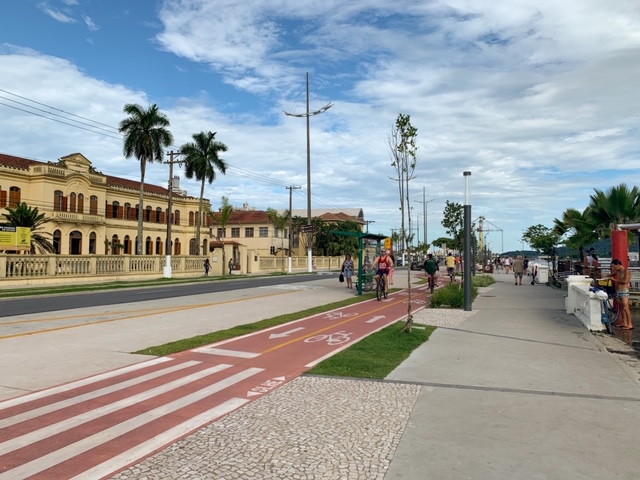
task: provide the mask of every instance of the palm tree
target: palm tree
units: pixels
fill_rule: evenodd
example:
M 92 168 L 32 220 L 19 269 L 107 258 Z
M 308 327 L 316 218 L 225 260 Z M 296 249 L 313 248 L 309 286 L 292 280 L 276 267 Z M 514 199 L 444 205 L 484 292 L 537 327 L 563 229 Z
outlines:
M 227 165 L 224 160 L 219 157 L 219 152 L 226 152 L 229 148 L 223 143 L 215 140 L 216 132 L 202 132 L 192 135 L 194 142 L 184 144 L 180 149 L 185 161 L 185 173 L 187 178 L 195 178 L 201 181 L 201 188 L 199 202 L 199 213 L 197 221 L 196 244 L 200 255 L 200 229 L 201 225 L 205 180 L 210 184 L 215 180 L 216 176 L 215 170 L 218 169 L 221 173 L 226 174 Z
M 594 243 L 598 240 L 597 226 L 594 222 L 589 207 L 582 212 L 573 208 L 568 208 L 563 214 L 561 219 L 554 219 L 554 225 L 553 232 L 561 237 L 568 233 L 568 236 L 565 242 L 568 247 L 578 249 L 580 258 L 582 261 L 584 247 Z
M 596 228 L 599 238 L 610 238 L 612 226 L 628 223 L 636 223 L 640 218 L 640 190 L 635 186 L 631 189 L 623 183 L 617 186 L 612 187 L 605 192 L 594 188 L 594 194 L 590 196 L 589 215 Z
M 51 253 L 55 252 L 55 248 L 51 241 L 45 236 L 50 234 L 46 232 L 38 232 L 44 224 L 48 223 L 51 219 L 45 218 L 45 214 L 40 214 L 37 207 L 30 207 L 25 203 L 19 203 L 15 209 L 7 207 L 8 214 L 2 214 L 12 226 L 31 228 L 31 248 L 30 253 L 35 254 L 37 249 L 39 253 Z
M 126 104 L 122 110 L 129 116 L 120 122 L 119 131 L 124 134 L 123 154 L 127 158 L 134 156 L 139 160 L 141 173 L 138 212 L 138 227 L 136 249 L 138 255 L 142 254 L 143 236 L 144 188 L 144 181 L 147 162 L 162 162 L 164 155 L 164 149 L 173 143 L 173 136 L 167 128 L 170 124 L 168 118 L 159 111 L 156 104 L 151 105 L 148 110 L 137 104 Z

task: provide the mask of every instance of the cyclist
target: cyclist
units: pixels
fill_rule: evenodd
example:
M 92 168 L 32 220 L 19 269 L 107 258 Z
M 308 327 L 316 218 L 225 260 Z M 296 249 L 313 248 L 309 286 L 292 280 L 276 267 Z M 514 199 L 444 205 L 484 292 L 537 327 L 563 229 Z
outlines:
M 448 273 L 452 283 L 455 276 L 456 260 L 452 252 L 449 252 L 446 258 L 446 265 Z
M 375 278 L 376 282 L 379 282 L 380 275 L 384 275 L 385 288 L 385 292 L 388 292 L 388 277 L 392 262 L 390 254 L 390 250 L 383 250 L 378 258 L 373 262 L 372 267 L 373 269 L 377 264 L 377 268 Z
M 429 286 L 432 292 L 435 285 L 435 274 L 438 270 L 438 262 L 434 259 L 432 254 L 428 254 L 428 258 L 424 263 L 424 268 L 426 273 L 429 277 Z

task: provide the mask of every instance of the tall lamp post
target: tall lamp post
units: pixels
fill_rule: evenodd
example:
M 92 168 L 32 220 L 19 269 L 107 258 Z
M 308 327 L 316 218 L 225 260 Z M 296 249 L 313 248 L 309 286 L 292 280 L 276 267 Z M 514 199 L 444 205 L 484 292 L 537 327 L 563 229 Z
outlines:
M 368 220 L 370 221 L 364 221 L 364 222 L 366 225 L 366 233 L 369 233 L 369 224 L 374 223 L 376 222 L 372 220 Z
M 470 191 L 470 183 L 471 171 L 464 171 L 464 202 L 463 206 L 464 238 L 464 256 L 463 260 L 464 266 L 463 280 L 464 284 L 464 311 L 472 311 L 472 292 L 471 263 L 473 260 L 471 241 L 471 214 Z
M 164 163 L 169 164 L 170 168 L 169 174 L 168 193 L 167 225 L 166 232 L 166 244 L 165 251 L 166 255 L 165 264 L 163 271 L 163 278 L 171 278 L 172 276 L 171 254 L 172 248 L 172 204 L 173 182 L 173 165 L 176 164 L 181 165 L 183 161 L 173 158 L 179 156 L 182 152 L 174 152 L 172 149 L 169 153 L 170 160 Z
M 312 112 L 309 109 L 309 74 L 307 71 L 306 76 L 306 113 L 302 114 L 295 114 L 284 111 L 285 115 L 302 118 L 302 117 L 306 118 L 307 161 L 307 223 L 306 228 L 302 230 L 307 232 L 308 254 L 308 272 L 313 272 L 312 241 L 313 229 L 311 221 L 311 174 L 310 151 L 310 124 L 309 117 L 323 113 L 333 106 L 333 104 L 329 103 L 320 109 Z

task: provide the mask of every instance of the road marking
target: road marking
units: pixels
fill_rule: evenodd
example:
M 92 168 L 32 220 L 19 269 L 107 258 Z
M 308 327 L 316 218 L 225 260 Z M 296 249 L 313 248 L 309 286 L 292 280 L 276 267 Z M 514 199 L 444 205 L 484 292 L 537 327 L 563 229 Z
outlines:
M 132 418 L 94 434 L 79 441 L 56 450 L 36 459 L 0 474 L 0 479 L 4 480 L 22 478 L 27 478 L 68 460 L 141 427 L 162 417 L 168 415 L 227 388 L 263 371 L 261 368 L 250 368 L 212 385 Z M 205 418 L 207 423 L 212 420 L 211 416 L 199 414 L 192 421 L 197 418 L 201 421 Z M 157 442 L 158 436 L 144 443 Z M 89 476 L 83 478 L 97 478 Z M 164 433 L 172 431 L 175 427 Z
M 143 362 L 126 367 L 65 384 L 36 392 L 12 399 L 0 402 L 0 410 L 1 410 L 49 396 L 64 392 L 94 383 L 110 378 L 158 364 L 174 360 L 169 357 L 159 357 L 159 358 Z
M 255 387 L 254 387 L 247 392 L 247 397 L 250 397 L 265 394 L 279 386 L 285 381 L 286 377 L 284 376 L 280 376 L 266 381 Z
M 305 327 L 300 327 L 292 329 L 286 332 L 270 334 L 269 339 L 280 338 L 288 337 L 290 335 L 294 333 L 305 329 Z
M 156 436 L 152 439 L 142 443 L 137 446 L 102 463 L 72 478 L 71 480 L 93 480 L 110 476 L 115 472 L 149 455 L 163 446 L 174 442 L 187 434 L 200 428 L 222 416 L 227 414 L 249 402 L 247 399 L 233 398 L 201 414 Z
M 6 427 L 62 409 L 74 405 L 134 386 L 149 380 L 163 376 L 201 363 L 197 361 L 191 361 L 179 364 L 175 364 L 167 368 L 160 370 L 138 377 L 90 392 L 36 408 L 11 417 L 0 420 L 0 428 Z
M 202 347 L 191 351 L 195 352 L 214 355 L 228 356 L 231 357 L 250 359 L 258 357 L 260 353 L 247 352 L 217 348 L 213 347 Z
M 387 317 L 384 315 L 378 315 L 380 316 L 375 316 L 365 322 L 365 323 L 369 324 L 374 323 L 379 320 L 384 319 Z
M 233 365 L 221 364 L 187 376 L 129 397 L 86 412 L 33 431 L 0 443 L 0 456 L 23 447 L 76 427 L 114 412 L 150 399 L 198 380 L 231 367 Z

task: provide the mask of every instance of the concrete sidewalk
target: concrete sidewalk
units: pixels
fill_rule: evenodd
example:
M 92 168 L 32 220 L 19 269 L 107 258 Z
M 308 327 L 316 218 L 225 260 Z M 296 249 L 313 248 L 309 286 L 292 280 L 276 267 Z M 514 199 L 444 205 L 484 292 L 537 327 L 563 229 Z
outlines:
M 640 393 L 639 372 L 603 349 L 597 339 L 572 316 L 564 313 L 564 292 L 541 285 L 514 286 L 512 275 L 495 274 L 496 283 L 482 291 L 473 305 L 474 314 L 454 328 L 439 328 L 423 346 L 389 376 L 388 380 L 416 383 L 422 387 L 385 479 L 559 479 L 640 478 L 640 458 L 637 454 L 640 437 Z M 427 310 L 418 321 L 430 321 Z

